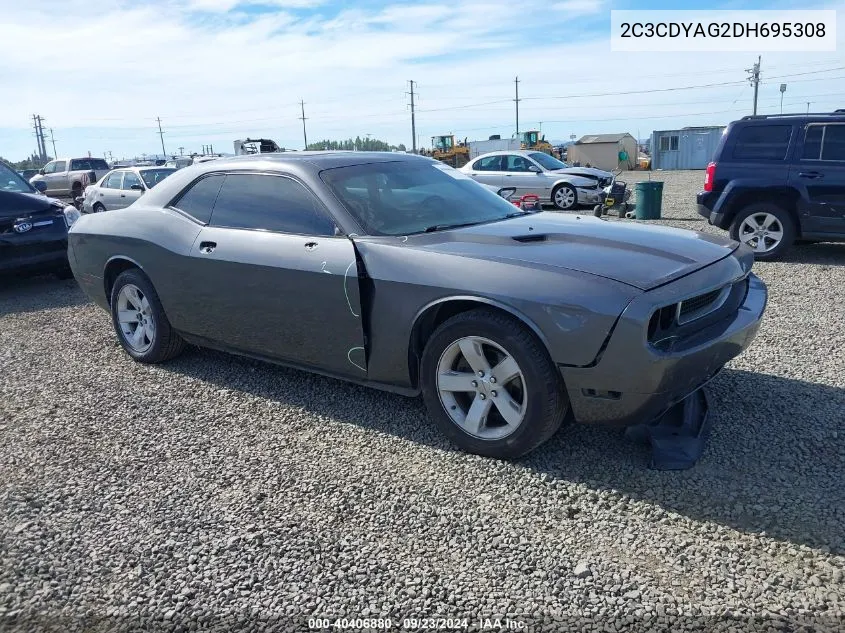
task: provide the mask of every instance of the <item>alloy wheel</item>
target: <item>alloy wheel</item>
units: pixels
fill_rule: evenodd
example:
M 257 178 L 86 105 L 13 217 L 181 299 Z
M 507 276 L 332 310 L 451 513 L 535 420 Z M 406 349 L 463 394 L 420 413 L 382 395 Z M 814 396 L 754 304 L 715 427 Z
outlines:
M 437 370 L 437 387 L 441 403 L 452 421 L 465 432 L 471 436 L 486 440 L 498 440 L 513 434 L 524 421 L 527 404 L 527 393 L 523 373 L 514 357 L 501 346 L 486 338 L 470 336 L 456 340 L 445 349 L 439 360 Z
M 136 352 L 144 353 L 154 344 L 156 331 L 155 322 L 150 305 L 147 298 L 139 288 L 133 284 L 127 284 L 119 290 L 117 301 L 117 315 L 120 331 L 126 343 Z
M 555 203 L 558 207 L 567 209 L 572 207 L 576 201 L 576 195 L 574 191 L 567 187 L 560 187 L 555 193 Z
M 741 222 L 738 233 L 739 241 L 749 246 L 757 253 L 768 253 L 777 247 L 783 239 L 784 233 L 783 227 L 777 217 L 771 213 L 759 212 L 750 215 Z

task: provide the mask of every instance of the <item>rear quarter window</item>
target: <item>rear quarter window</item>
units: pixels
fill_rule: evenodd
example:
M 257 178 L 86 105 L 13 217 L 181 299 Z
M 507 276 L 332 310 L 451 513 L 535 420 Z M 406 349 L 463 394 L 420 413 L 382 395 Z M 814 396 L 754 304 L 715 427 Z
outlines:
M 221 174 L 214 174 L 200 179 L 194 183 L 185 191 L 170 205 L 204 224 L 208 224 L 211 216 L 212 211 L 225 177 Z
M 758 160 L 781 161 L 786 158 L 792 133 L 792 125 L 750 125 L 740 129 L 737 133 L 732 154 L 733 160 Z

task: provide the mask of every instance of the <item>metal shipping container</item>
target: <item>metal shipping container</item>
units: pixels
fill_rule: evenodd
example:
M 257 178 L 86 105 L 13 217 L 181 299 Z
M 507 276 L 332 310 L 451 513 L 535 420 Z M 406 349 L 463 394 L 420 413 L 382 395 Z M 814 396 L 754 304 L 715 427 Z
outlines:
M 653 131 L 651 139 L 651 169 L 676 170 L 688 170 L 705 169 L 713 157 L 725 130 L 726 126 L 710 126 L 708 127 L 689 127 L 677 130 L 671 130 Z

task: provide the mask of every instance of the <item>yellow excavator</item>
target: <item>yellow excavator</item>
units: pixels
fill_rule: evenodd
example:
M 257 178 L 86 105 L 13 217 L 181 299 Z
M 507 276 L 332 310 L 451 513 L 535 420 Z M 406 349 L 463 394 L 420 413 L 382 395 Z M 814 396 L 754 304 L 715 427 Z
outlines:
M 543 152 L 553 156 L 553 148 L 552 146 L 538 130 L 529 130 L 521 134 L 521 149 L 526 150 L 534 150 Z
M 432 137 L 432 157 L 440 161 L 457 168 L 461 167 L 469 161 L 469 148 L 466 141 L 456 143 L 454 135 L 441 135 Z

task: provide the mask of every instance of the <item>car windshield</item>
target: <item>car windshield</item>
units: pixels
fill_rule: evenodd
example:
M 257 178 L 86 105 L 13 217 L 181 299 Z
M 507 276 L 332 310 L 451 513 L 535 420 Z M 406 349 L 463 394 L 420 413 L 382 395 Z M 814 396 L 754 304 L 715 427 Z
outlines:
M 19 174 L 2 163 L 0 163 L 0 190 L 5 191 L 25 193 L 32 193 L 35 191 Z
M 142 170 L 140 174 L 145 184 L 148 188 L 152 188 L 162 181 L 168 176 L 175 172 L 177 170 L 170 168 L 163 168 L 159 169 L 154 169 Z
M 404 235 L 498 221 L 521 212 L 490 189 L 481 186 L 461 172 L 441 163 L 424 161 L 399 161 L 376 163 L 323 170 L 321 177 L 348 211 L 370 235 Z
M 542 166 L 545 170 L 552 170 L 569 168 L 569 165 L 547 154 L 540 152 L 537 152 L 527 155 Z

